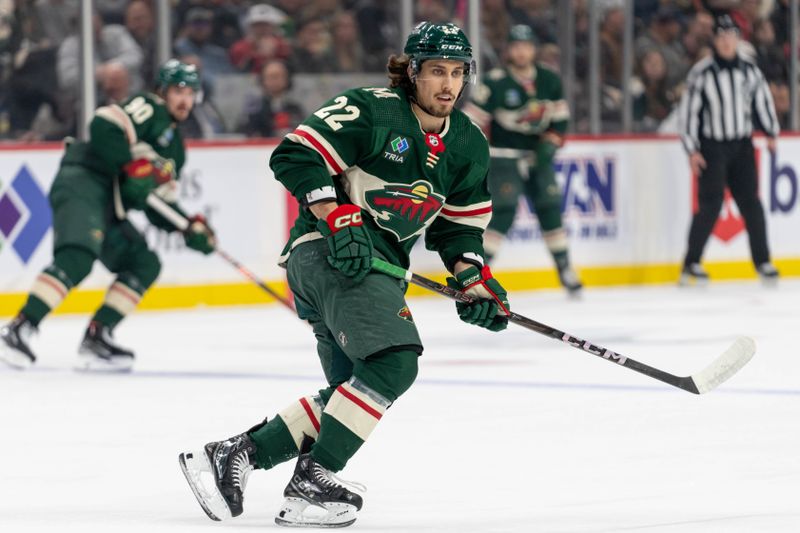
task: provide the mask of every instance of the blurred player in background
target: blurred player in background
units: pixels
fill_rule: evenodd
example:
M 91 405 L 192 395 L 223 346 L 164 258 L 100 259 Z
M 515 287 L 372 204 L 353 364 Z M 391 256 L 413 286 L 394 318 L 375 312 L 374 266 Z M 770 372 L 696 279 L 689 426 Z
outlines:
M 535 62 L 536 49 L 533 31 L 528 25 L 516 25 L 511 28 L 507 50 L 507 66 L 490 71 L 473 93 L 472 100 L 465 108 L 465 112 L 486 132 L 490 142 L 491 165 L 489 183 L 493 201 L 492 218 L 485 236 L 485 248 L 488 260 L 498 253 L 506 235 L 512 226 L 520 195 L 524 195 L 533 206 L 540 224 L 543 239 L 555 261 L 560 282 L 569 293 L 575 294 L 583 287 L 569 260 L 567 232 L 563 227 L 561 213 L 562 193 L 555 179 L 553 160 L 556 152 L 563 144 L 570 112 L 563 96 L 561 81 L 555 73 Z
M 86 142 L 72 142 L 67 148 L 49 194 L 54 226 L 54 260 L 37 278 L 24 306 L 13 321 L 0 329 L 0 359 L 14 367 L 26 368 L 37 360 L 30 346 L 30 339 L 42 320 L 89 274 L 96 259 L 117 276 L 90 322 L 79 349 L 80 367 L 91 370 L 128 370 L 133 365 L 134 353 L 113 343 L 112 331 L 135 307 L 161 271 L 159 258 L 148 246 L 143 235 L 127 220 L 128 209 L 144 210 L 150 222 L 170 232 L 176 228 L 146 206 L 147 195 L 155 193 L 176 208 L 177 180 L 185 159 L 184 143 L 176 126 L 190 115 L 201 81 L 194 67 L 170 59 L 159 70 L 156 92 L 138 94 L 120 104 L 98 107 L 90 124 L 90 139 Z M 207 254 L 214 250 L 215 236 L 202 216 L 195 216 L 184 237 L 187 246 Z
M 353 524 L 363 500 L 334 475 L 353 457 L 388 409 L 415 381 L 422 344 L 405 299 L 405 283 L 370 270 L 373 256 L 407 268 L 412 246 L 424 231 L 426 247 L 437 252 L 452 275 L 447 283 L 478 298 L 471 305 L 457 304 L 460 319 L 496 332 L 507 327 L 509 306 L 505 291 L 484 264 L 482 237 L 492 210 L 486 179 L 489 163 L 488 145 L 482 133 L 454 106 L 474 71 L 471 45 L 457 25 L 420 23 L 409 36 L 402 56 L 389 58 L 390 88 L 373 87 L 348 90 L 328 102 L 285 138 L 270 159 L 276 177 L 303 205 L 282 258 L 300 317 L 312 324 L 328 387 L 288 405 L 278 416 L 228 440 L 210 443 L 197 452 L 180 454 L 181 467 L 201 506 L 213 520 L 241 515 L 246 478 L 253 468 L 269 469 L 299 455 L 294 474 L 284 492 L 286 500 L 275 520 L 279 525 L 337 527 Z

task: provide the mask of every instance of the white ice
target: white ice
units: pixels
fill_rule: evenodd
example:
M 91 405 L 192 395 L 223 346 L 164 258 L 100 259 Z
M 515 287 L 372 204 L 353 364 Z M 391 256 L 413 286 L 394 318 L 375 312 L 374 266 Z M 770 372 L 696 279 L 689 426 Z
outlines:
M 772 291 L 753 282 L 715 284 L 705 290 L 664 287 L 590 289 L 579 303 L 556 291 L 514 295 L 511 302 L 518 312 L 671 373 L 686 375 L 701 370 L 741 334 L 753 337 L 758 345 L 754 359 L 721 388 L 700 397 L 690 394 L 516 326 L 496 335 L 458 322 L 452 303 L 439 297 L 411 299 L 410 305 L 426 346 L 418 382 L 391 408 L 370 439 L 340 475 L 368 484 L 364 508 L 351 531 L 368 532 L 800 532 L 800 353 L 798 347 L 800 280 L 784 280 Z M 309 328 L 278 306 L 137 313 L 118 329 L 117 340 L 137 350 L 137 366 L 133 375 L 84 375 L 71 370 L 86 317 L 51 317 L 34 345 L 41 357 L 37 368 L 26 373 L 0 368 L 0 532 L 177 532 L 278 530 L 272 521 L 293 464 L 251 475 L 243 516 L 220 525 L 207 520 L 178 470 L 177 453 L 238 433 L 323 385 Z

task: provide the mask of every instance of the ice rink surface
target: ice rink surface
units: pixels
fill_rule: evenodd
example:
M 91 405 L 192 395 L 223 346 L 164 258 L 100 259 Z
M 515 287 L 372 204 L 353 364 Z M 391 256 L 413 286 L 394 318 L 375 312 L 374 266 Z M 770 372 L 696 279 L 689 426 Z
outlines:
M 741 334 L 755 338 L 757 355 L 739 374 L 710 394 L 697 397 L 516 326 L 496 335 L 458 322 L 451 302 L 438 297 L 411 299 L 410 305 L 426 346 L 417 384 L 391 408 L 364 447 L 340 475 L 367 484 L 364 510 L 350 532 L 800 532 L 800 280 L 783 280 L 778 289 L 766 289 L 754 282 L 720 283 L 703 290 L 663 287 L 590 289 L 578 303 L 555 291 L 512 295 L 512 307 L 520 313 L 669 372 L 684 375 L 700 371 Z M 267 307 L 136 313 L 116 332 L 119 342 L 137 349 L 137 367 L 131 375 L 84 375 L 71 370 L 87 317 L 52 317 L 33 344 L 41 357 L 37 369 L 23 373 L 0 367 L 0 532 L 177 532 L 278 530 L 273 520 L 294 463 L 250 476 L 243 517 L 219 524 L 209 521 L 200 509 L 178 469 L 177 453 L 238 433 L 323 385 L 310 330 L 283 308 Z

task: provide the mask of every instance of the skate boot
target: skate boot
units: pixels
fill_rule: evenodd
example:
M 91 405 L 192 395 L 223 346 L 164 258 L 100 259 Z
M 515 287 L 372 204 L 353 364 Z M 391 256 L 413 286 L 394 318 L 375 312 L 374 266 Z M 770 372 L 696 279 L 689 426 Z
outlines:
M 569 295 L 575 297 L 579 296 L 583 286 L 576 273 L 569 265 L 562 267 L 558 266 L 558 275 L 560 283 L 567 291 Z
M 699 263 L 692 263 L 683 266 L 679 280 L 679 286 L 706 286 L 709 282 L 709 278 L 708 274 Z
M 226 440 L 208 443 L 201 451 L 181 453 L 179 457 L 179 463 L 188 483 L 199 503 L 210 519 L 220 521 L 241 515 L 243 511 L 243 495 L 250 472 L 254 469 L 256 447 L 246 432 Z
M 20 312 L 14 320 L 0 329 L 0 360 L 17 369 L 25 369 L 31 366 L 35 362 L 36 358 L 29 346 L 30 339 L 33 334 L 38 332 L 37 328 Z
M 764 286 L 776 286 L 779 278 L 779 273 L 772 263 L 766 262 L 762 263 L 756 267 L 757 272 Z
M 90 371 L 114 371 L 125 372 L 131 370 L 134 360 L 134 353 L 114 343 L 111 329 L 96 321 L 91 321 L 87 329 L 79 350 L 79 362 L 76 369 Z
M 308 453 L 299 457 L 292 479 L 284 491 L 285 501 L 275 519 L 276 524 L 289 527 L 347 527 L 356 521 L 356 513 L 362 508 L 363 502 L 361 496 L 350 491 L 343 484 L 349 485 L 363 492 L 367 489 L 362 485 L 342 480 L 316 462 Z

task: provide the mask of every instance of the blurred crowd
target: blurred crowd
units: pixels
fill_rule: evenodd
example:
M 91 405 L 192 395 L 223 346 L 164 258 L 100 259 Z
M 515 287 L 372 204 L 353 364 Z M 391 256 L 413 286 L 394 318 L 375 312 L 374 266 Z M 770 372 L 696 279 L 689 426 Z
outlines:
M 399 51 L 403 37 L 399 32 L 400 3 L 375 0 L 172 0 L 172 54 L 200 68 L 203 78 L 203 98 L 184 127 L 188 138 L 212 138 L 227 135 L 277 137 L 292 129 L 311 109 L 292 87 L 296 80 L 313 80 L 317 77 L 371 73 L 380 81 L 388 55 Z M 623 2 L 616 0 L 482 0 L 481 58 L 483 71 L 502 65 L 509 27 L 519 23 L 531 25 L 537 36 L 537 61 L 558 72 L 562 67 L 557 6 L 572 1 L 575 11 L 576 81 L 572 100 L 575 131 L 587 131 L 589 1 L 600 3 L 601 66 L 603 131 L 619 131 L 623 88 L 627 86 L 633 95 L 636 131 L 668 130 L 690 65 L 710 52 L 714 10 L 731 10 L 747 45 L 742 51 L 756 59 L 770 83 L 785 128 L 789 103 L 788 68 L 788 0 L 635 0 L 635 77 L 622 80 Z M 0 0 L 0 138 L 26 141 L 58 139 L 75 133 L 80 75 L 78 21 L 79 0 Z M 95 0 L 93 18 L 97 105 L 118 102 L 152 84 L 155 67 L 155 6 L 153 0 Z M 466 23 L 468 0 L 416 0 L 415 19 Z M 248 85 L 246 93 L 228 92 L 227 79 Z M 236 113 L 224 111 L 237 104 Z

